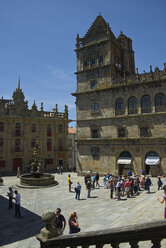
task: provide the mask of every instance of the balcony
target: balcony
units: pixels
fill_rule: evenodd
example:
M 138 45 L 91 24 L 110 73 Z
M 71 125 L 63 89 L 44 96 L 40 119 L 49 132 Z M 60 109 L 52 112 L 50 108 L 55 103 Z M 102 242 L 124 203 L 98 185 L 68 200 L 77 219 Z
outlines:
M 126 243 L 130 245 L 129 247 L 134 248 L 144 247 L 142 242 L 147 241 L 151 241 L 151 245 L 147 246 L 150 248 L 161 248 L 161 241 L 166 238 L 166 221 L 162 220 L 154 222 L 150 222 L 141 224 L 132 225 L 109 229 L 75 234 L 56 236 L 56 230 L 52 227 L 51 223 L 53 222 L 54 216 L 54 212 L 48 212 L 42 216 L 43 220 L 46 224 L 45 231 L 43 228 L 40 233 L 40 234 L 36 236 L 40 243 L 40 248 L 50 248 L 57 247 L 62 248 L 69 247 L 73 248 L 78 247 L 87 248 L 90 246 L 96 246 L 96 248 L 101 248 L 105 245 L 112 245 L 109 247 L 115 248 L 119 248 L 121 244 Z M 138 245 L 141 240 L 141 246 Z
M 155 108 L 155 112 L 166 112 L 166 106 L 156 106 Z
M 125 114 L 125 110 L 123 109 L 121 110 L 116 110 L 115 113 L 116 116 L 120 116 Z
M 151 113 L 151 108 L 141 108 L 141 112 L 142 114 L 145 113 Z

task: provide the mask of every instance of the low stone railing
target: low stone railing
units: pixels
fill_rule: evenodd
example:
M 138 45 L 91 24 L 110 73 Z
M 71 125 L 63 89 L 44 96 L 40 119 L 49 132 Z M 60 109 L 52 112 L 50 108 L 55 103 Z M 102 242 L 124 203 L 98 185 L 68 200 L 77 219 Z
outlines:
M 53 228 L 52 224 L 56 215 L 52 212 L 48 212 L 42 215 L 42 220 L 46 223 L 46 227 L 41 230 L 40 234 L 36 236 L 40 243 L 40 247 L 43 248 L 68 247 L 75 248 L 79 246 L 84 247 L 82 248 L 87 248 L 92 245 L 96 245 L 96 248 L 100 248 L 108 244 L 113 248 L 119 248 L 121 243 L 129 243 L 131 248 L 139 248 L 139 241 L 151 241 L 151 246 L 148 248 L 161 248 L 161 240 L 166 238 L 166 220 L 162 220 L 158 221 L 126 226 L 98 231 L 82 232 L 82 233 L 58 236 L 57 230 Z

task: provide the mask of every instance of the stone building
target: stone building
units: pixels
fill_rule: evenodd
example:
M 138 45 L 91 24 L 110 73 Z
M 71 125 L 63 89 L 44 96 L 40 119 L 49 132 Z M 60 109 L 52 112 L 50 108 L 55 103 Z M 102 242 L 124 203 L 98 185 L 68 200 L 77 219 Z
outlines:
M 56 104 L 56 108 L 49 112 L 43 110 L 43 103 L 41 103 L 41 107 L 38 111 L 35 101 L 31 109 L 28 109 L 28 102 L 24 100 L 24 95 L 20 86 L 20 79 L 18 83 L 18 88 L 14 91 L 12 100 L 4 100 L 3 97 L 0 101 L 0 172 L 9 172 L 16 171 L 19 165 L 22 170 L 26 170 L 31 163 L 33 158 L 33 148 L 37 137 L 40 148 L 39 157 L 44 169 L 52 170 L 56 169 L 57 165 L 63 165 L 64 170 L 68 170 L 68 125 L 69 121 L 68 116 L 68 108 L 65 104 L 65 109 L 64 113 L 58 112 L 58 107 Z
M 68 130 L 68 148 L 69 146 L 68 154 L 68 158 L 69 170 L 72 171 L 73 171 L 75 167 L 76 170 L 76 159 L 77 155 L 76 148 L 76 132 L 74 128 L 73 127 L 69 127 Z
M 134 52 L 132 48 L 132 40 L 121 32 L 116 39 L 110 28 L 100 14 L 95 20 L 83 38 L 81 38 L 77 34 L 76 43 L 77 67 L 77 91 L 72 94 L 76 97 L 77 127 L 77 148 L 78 154 L 77 167 L 80 173 L 86 173 L 89 169 L 103 173 L 109 172 L 117 174 L 123 173 L 127 170 L 132 170 L 139 174 L 143 168 L 147 174 L 155 175 L 158 173 L 166 174 L 166 63 L 163 71 L 156 67 L 153 72 L 150 65 L 150 71 L 139 74 L 137 69 L 135 73 Z

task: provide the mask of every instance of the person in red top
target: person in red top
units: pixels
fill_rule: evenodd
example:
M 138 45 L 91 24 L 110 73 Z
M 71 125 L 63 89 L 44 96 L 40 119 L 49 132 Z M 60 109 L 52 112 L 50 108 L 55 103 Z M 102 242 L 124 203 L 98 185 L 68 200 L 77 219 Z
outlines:
M 130 189 L 131 183 L 129 179 L 128 178 L 124 185 L 125 187 L 126 195 L 127 193 L 127 198 L 131 197 L 130 196 Z

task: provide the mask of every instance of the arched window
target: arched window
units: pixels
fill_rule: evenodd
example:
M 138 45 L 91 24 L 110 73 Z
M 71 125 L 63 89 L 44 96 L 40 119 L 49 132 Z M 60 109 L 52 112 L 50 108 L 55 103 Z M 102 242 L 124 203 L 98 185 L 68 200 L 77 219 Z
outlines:
M 116 103 L 116 110 L 124 110 L 124 100 L 121 98 L 117 100 Z
M 119 98 L 116 102 L 115 110 L 117 111 L 115 111 L 116 115 L 124 115 L 124 100 L 121 98 Z
M 166 110 L 166 100 L 165 95 L 166 94 L 160 93 L 156 95 L 155 100 L 155 111 L 158 112 L 165 112 Z
M 132 97 L 128 99 L 128 114 L 136 114 L 137 112 L 137 98 L 136 97 Z
M 131 97 L 130 99 L 129 97 L 128 104 L 128 109 L 134 110 L 132 109 L 137 109 L 137 98 L 135 97 Z
M 86 58 L 84 61 L 84 67 L 87 67 L 89 64 L 89 60 Z
M 166 106 L 166 101 L 165 94 L 161 93 L 160 93 L 156 95 L 155 100 L 155 105 L 158 106 Z
M 151 101 L 150 96 L 146 95 L 142 97 L 141 104 L 141 112 L 144 113 L 150 113 L 151 111 Z

